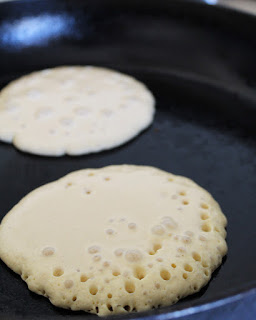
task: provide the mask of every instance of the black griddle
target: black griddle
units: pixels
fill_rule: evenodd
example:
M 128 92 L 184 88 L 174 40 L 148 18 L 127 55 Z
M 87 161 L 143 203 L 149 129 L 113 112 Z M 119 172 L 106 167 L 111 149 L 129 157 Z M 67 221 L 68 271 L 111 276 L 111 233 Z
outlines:
M 229 252 L 222 265 L 214 274 L 209 284 L 198 293 L 180 301 L 175 305 L 146 312 L 112 317 L 116 319 L 171 319 L 234 302 L 238 302 L 245 297 L 253 297 L 256 291 L 256 156 L 256 36 L 256 17 L 221 7 L 208 5 L 202 1 L 144 0 L 54 0 L 30 1 L 21 0 L 13 2 L 0 4 L 0 87 L 5 86 L 9 81 L 35 70 L 62 65 L 95 65 L 113 68 L 129 74 L 144 82 L 155 93 L 157 110 L 154 124 L 135 139 L 120 147 L 109 151 L 77 157 L 54 158 L 34 156 L 17 151 L 13 146 L 0 143 L 0 220 L 24 196 L 33 189 L 75 170 L 90 167 L 101 167 L 112 164 L 138 164 L 155 166 L 170 172 L 189 177 L 211 192 L 222 208 L 228 219 L 228 238 Z M 53 307 L 48 300 L 29 291 L 25 283 L 1 262 L 0 267 L 0 319 L 98 319 L 93 315 Z

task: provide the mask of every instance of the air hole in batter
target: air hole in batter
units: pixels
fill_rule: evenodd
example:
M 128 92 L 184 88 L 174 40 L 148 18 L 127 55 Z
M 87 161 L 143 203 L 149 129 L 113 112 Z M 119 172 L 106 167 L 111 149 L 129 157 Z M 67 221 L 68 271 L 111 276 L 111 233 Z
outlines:
M 59 277 L 63 275 L 64 274 L 64 270 L 61 268 L 55 268 L 53 272 L 53 274 L 55 277 Z
M 161 269 L 160 275 L 163 280 L 169 280 L 171 277 L 171 275 L 169 271 L 165 269 L 163 269 L 162 271 Z
M 145 278 L 146 274 L 146 270 L 142 267 L 141 266 L 137 266 L 134 271 L 134 277 L 135 277 L 140 280 L 143 280 L 141 279 Z
M 126 281 L 125 286 L 125 290 L 129 293 L 134 293 L 135 291 L 135 286 L 133 282 L 131 281 Z
M 98 289 L 96 285 L 92 285 L 89 290 L 90 294 L 92 295 L 96 295 L 98 291 Z

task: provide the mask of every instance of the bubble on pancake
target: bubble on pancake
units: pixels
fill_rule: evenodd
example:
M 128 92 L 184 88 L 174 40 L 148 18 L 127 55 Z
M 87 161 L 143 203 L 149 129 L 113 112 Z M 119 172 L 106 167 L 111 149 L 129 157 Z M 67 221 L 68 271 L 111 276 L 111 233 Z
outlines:
M 42 250 L 42 254 L 45 256 L 51 256 L 55 253 L 55 249 L 52 247 L 47 247 Z
M 125 254 L 125 259 L 129 262 L 137 262 L 141 260 L 143 256 L 142 255 L 142 254 L 139 250 L 135 249 L 131 250 L 128 250 Z
M 94 245 L 92 247 L 91 245 L 88 249 L 88 252 L 91 254 L 97 253 L 101 251 L 101 247 Z

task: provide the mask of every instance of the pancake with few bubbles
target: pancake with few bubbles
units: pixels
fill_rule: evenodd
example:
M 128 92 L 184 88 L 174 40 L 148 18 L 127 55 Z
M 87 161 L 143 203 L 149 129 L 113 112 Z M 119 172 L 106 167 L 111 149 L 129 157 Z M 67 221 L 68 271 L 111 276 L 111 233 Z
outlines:
M 220 265 L 227 251 L 225 226 L 227 221 L 218 204 L 209 193 L 187 178 L 174 175 L 152 167 L 125 165 L 107 167 L 100 169 L 87 169 L 71 173 L 61 179 L 36 189 L 19 202 L 5 217 L 0 226 L 0 257 L 9 267 L 21 276 L 31 290 L 50 299 L 51 303 L 59 307 L 96 313 L 100 316 L 146 310 L 175 303 L 181 298 L 196 292 L 208 283 L 214 270 Z
M 12 82 L 0 92 L 0 140 L 8 143 L 12 143 L 19 149 L 26 152 L 46 156 L 78 155 L 110 149 L 121 145 L 133 138 L 152 123 L 155 109 L 155 103 L 153 95 L 142 83 L 127 75 L 109 69 L 87 66 L 73 66 L 71 67 L 61 67 L 35 72 Z

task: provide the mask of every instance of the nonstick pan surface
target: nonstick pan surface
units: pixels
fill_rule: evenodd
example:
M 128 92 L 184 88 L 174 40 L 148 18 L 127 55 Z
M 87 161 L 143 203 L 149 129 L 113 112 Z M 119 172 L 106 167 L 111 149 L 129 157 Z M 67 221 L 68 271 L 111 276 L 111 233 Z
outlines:
M 173 315 L 180 317 L 176 310 L 192 310 L 208 304 L 208 308 L 214 308 L 217 302 L 225 303 L 230 297 L 248 295 L 256 288 L 255 264 L 256 260 L 256 125 L 256 39 L 255 35 L 256 21 L 255 17 L 219 7 L 206 5 L 199 1 L 102 0 L 70 1 L 47 0 L 43 1 L 20 1 L 0 5 L 0 86 L 2 87 L 15 78 L 32 71 L 59 65 L 97 65 L 113 68 L 132 75 L 145 83 L 154 93 L 157 103 L 156 117 L 152 126 L 135 139 L 120 147 L 109 151 L 78 157 L 49 158 L 30 155 L 18 151 L 10 145 L 0 143 L 0 220 L 22 197 L 35 188 L 75 170 L 91 167 L 97 168 L 112 164 L 138 164 L 155 166 L 170 172 L 189 177 L 211 192 L 221 206 L 228 219 L 228 238 L 229 252 L 222 265 L 214 274 L 209 284 L 198 293 L 180 301 L 176 305 L 146 312 L 115 317 L 119 319 L 158 316 L 162 319 L 171 319 Z M 55 319 L 96 319 L 94 315 L 60 309 L 51 305 L 48 300 L 29 291 L 25 283 L 1 262 L 0 267 L 0 319 L 30 318 Z

